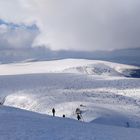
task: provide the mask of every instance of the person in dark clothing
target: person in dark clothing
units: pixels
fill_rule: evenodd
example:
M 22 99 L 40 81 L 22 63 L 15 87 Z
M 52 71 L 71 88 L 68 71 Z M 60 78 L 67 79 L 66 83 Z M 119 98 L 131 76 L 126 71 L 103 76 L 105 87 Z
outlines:
M 54 117 L 55 115 L 55 109 L 53 107 L 52 111 Z
M 77 114 L 77 119 L 80 120 L 81 119 L 80 114 Z
M 130 126 L 129 122 L 126 122 L 126 127 L 129 128 Z
M 75 114 L 76 113 L 77 114 L 81 114 L 81 112 L 80 108 L 76 108 Z
M 63 118 L 65 118 L 65 115 L 63 113 Z

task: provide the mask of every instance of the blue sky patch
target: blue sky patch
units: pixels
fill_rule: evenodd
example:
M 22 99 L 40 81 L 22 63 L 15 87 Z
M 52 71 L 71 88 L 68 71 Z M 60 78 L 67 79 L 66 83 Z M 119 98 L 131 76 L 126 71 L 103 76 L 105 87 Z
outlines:
M 30 30 L 39 30 L 36 24 L 31 24 L 33 25 L 28 26 L 22 23 L 23 24 L 18 24 L 10 22 L 7 22 L 1 19 L 0 20 L 0 25 L 4 24 L 5 25 L 9 26 L 11 29 L 20 28 L 20 27 Z

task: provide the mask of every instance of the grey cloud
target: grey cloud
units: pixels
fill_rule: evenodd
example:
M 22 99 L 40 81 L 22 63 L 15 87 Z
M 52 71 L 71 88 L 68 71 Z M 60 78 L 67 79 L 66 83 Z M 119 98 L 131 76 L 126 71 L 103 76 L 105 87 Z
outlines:
M 15 27 L 4 24 L 1 24 L 0 27 L 0 50 L 5 49 L 20 49 L 29 48 L 31 47 L 33 42 L 35 38 L 39 32 L 36 30 L 32 30 L 21 26 Z
M 139 16 L 140 12 L 140 0 L 58 0 L 24 0 L 13 0 L 12 5 L 10 0 L 0 0 L 0 18 L 5 19 L 9 21 L 16 22 L 22 22 L 26 24 L 30 23 L 35 22 L 40 30 L 41 33 L 36 37 L 33 43 L 34 46 L 43 45 L 49 46 L 53 50 L 81 50 L 85 51 L 102 50 L 108 50 L 125 48 L 129 48 L 140 47 L 140 42 L 139 38 L 140 34 L 140 20 Z M 13 8 L 16 7 L 16 10 Z M 7 7 L 9 8 L 2 8 Z

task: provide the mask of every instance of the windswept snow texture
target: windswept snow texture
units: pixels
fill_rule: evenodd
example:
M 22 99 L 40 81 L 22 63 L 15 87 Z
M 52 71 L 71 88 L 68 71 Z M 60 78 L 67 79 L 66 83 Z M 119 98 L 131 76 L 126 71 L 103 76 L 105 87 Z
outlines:
M 14 108 L 6 107 L 0 107 L 0 140 L 139 140 L 140 136 L 139 129 L 131 128 L 124 128 L 111 126 L 107 126 L 98 124 L 87 123 L 83 123 L 65 118 L 51 117 L 48 116 L 22 110 Z
M 0 65 L 0 75 L 14 75 L 21 74 L 46 73 L 77 73 L 81 74 L 100 75 L 105 75 L 118 76 L 127 74 L 126 75 L 128 76 L 130 74 L 129 71 L 134 69 L 136 70 L 140 68 L 138 67 L 121 64 L 114 63 L 102 61 L 93 60 L 75 59 L 64 59 L 62 60 L 51 61 L 33 62 L 24 63 L 6 64 Z M 123 72 L 124 70 L 125 72 L 124 74 Z
M 56 116 L 62 117 L 63 114 L 65 114 L 67 118 L 77 119 L 75 112 L 76 108 L 80 108 L 82 112 L 82 121 L 92 123 L 123 127 L 140 128 L 140 78 L 129 78 L 129 72 L 133 69 L 139 69 L 139 67 L 132 66 L 102 61 L 88 60 L 83 60 L 65 59 L 67 60 L 48 61 L 40 62 L 20 63 L 0 65 L 0 94 L 1 100 L 5 99 L 4 105 L 6 105 L 50 115 L 52 115 L 51 109 L 54 107 L 56 110 Z

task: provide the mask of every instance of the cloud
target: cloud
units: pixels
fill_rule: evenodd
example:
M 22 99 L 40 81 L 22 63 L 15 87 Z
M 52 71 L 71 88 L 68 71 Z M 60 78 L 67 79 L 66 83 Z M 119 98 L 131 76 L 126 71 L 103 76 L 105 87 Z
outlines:
M 29 48 L 31 47 L 34 40 L 38 33 L 38 31 L 36 30 L 32 30 L 32 27 L 30 30 L 29 28 L 24 26 L 15 25 L 11 24 L 13 25 L 8 24 L 4 23 L 6 24 L 1 24 L 0 27 L 0 50 L 13 49 L 20 49 Z
M 0 0 L 0 18 L 9 22 L 17 23 L 18 24 L 23 23 L 29 25 L 36 24 L 41 32 L 37 36 L 31 37 L 31 42 L 27 39 L 30 35 L 25 31 L 21 29 L 18 31 L 14 31 L 14 36 L 10 31 L 10 36 L 13 35 L 13 38 L 10 43 L 16 47 L 20 45 L 18 44 L 23 44 L 23 46 L 28 46 L 32 42 L 32 46 L 44 45 L 48 46 L 49 45 L 52 50 L 83 50 L 87 51 L 100 50 L 107 50 L 114 49 L 127 48 L 140 47 L 140 38 L 139 40 L 140 32 L 140 20 L 139 16 L 140 12 L 140 0 L 58 0 L 11 0 Z M 22 38 L 26 38 L 28 43 L 24 43 L 24 41 L 19 43 L 20 39 L 16 38 L 16 34 L 19 36 L 18 32 L 21 32 L 26 35 Z

